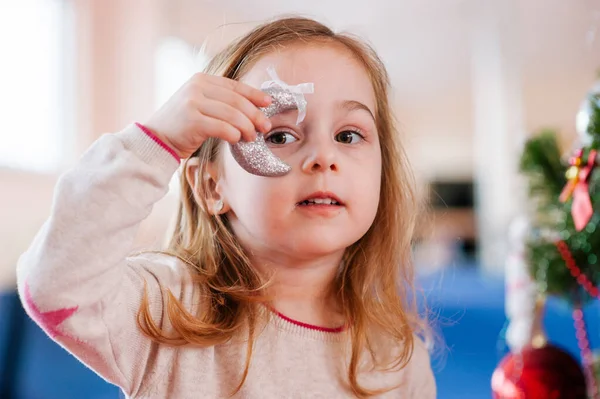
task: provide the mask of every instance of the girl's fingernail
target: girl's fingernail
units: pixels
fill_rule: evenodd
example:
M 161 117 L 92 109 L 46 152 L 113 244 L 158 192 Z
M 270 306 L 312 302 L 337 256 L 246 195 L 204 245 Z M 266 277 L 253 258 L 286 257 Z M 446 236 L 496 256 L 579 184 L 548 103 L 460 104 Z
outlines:
M 263 124 L 263 128 L 265 132 L 267 132 L 271 130 L 272 125 L 270 121 L 268 120 L 266 120 Z

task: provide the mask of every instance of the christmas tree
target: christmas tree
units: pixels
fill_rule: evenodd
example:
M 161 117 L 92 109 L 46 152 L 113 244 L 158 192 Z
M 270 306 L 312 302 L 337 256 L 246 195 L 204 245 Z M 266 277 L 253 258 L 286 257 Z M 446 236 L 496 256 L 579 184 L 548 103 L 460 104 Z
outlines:
M 589 398 L 598 397 L 598 379 L 594 372 L 594 362 L 583 320 L 583 306 L 591 300 L 600 298 L 600 291 L 597 287 L 600 281 L 600 174 L 595 171 L 597 163 L 600 159 L 598 153 L 600 146 L 600 91 L 597 86 L 589 96 L 578 116 L 583 127 L 579 132 L 580 140 L 575 151 L 567 157 L 562 157 L 556 131 L 545 130 L 526 141 L 520 161 L 520 170 L 527 179 L 530 202 L 530 226 L 525 245 L 525 258 L 531 278 L 535 281 L 539 297 L 558 296 L 568 301 L 574 309 L 573 315 L 587 382 Z M 537 349 L 544 350 L 552 346 Z
M 600 214 L 594 210 L 600 210 L 600 173 L 594 173 L 598 148 L 600 147 L 600 95 L 596 93 L 589 96 L 589 122 L 582 142 L 583 146 L 567 159 L 562 158 L 556 133 L 552 131 L 543 131 L 526 142 L 521 158 L 520 169 L 527 178 L 532 208 L 532 230 L 527 245 L 527 256 L 532 278 L 536 280 L 538 288 L 541 293 L 563 297 L 574 304 L 579 305 L 594 296 L 599 296 L 597 286 L 600 281 Z

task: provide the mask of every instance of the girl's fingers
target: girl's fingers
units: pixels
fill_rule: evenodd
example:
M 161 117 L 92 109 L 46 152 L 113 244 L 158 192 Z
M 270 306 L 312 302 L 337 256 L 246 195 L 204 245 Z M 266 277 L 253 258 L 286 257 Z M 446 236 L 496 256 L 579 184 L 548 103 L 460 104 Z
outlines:
M 254 141 L 256 137 L 256 130 L 254 125 L 250 119 L 241 111 L 224 102 L 208 98 L 204 98 L 199 105 L 199 112 L 208 117 L 220 120 L 231 125 L 241 133 L 244 140 L 249 141 Z
M 211 99 L 223 102 L 240 111 L 253 123 L 256 131 L 267 133 L 271 127 L 271 123 L 261 110 L 248 99 L 240 94 L 228 88 L 217 85 L 208 85 L 203 92 L 204 96 Z
M 241 138 L 241 132 L 231 124 L 220 119 L 213 118 L 205 115 L 200 115 L 198 121 L 198 127 L 197 131 L 205 137 L 212 137 L 219 138 L 233 144 L 239 142 Z
M 258 107 L 265 107 L 269 105 L 272 99 L 267 94 L 260 90 L 242 82 L 223 77 L 211 75 L 203 75 L 207 82 L 219 86 L 224 87 L 241 95 Z

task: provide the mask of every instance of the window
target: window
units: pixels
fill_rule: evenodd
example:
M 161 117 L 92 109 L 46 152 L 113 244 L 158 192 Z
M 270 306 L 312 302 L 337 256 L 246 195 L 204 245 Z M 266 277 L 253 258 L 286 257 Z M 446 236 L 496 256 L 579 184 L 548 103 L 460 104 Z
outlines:
M 67 24 L 67 2 L 56 0 L 9 0 L 0 2 L 0 51 L 2 55 L 0 65 L 0 167 L 13 168 L 44 172 L 52 171 L 58 167 L 64 147 L 66 136 L 65 104 L 70 100 L 65 79 L 68 56 L 65 43 Z

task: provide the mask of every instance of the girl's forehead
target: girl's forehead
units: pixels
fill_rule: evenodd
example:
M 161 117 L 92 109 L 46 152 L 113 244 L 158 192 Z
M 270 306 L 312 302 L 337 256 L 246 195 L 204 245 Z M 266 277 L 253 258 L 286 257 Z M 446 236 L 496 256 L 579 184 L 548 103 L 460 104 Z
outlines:
M 303 83 L 313 83 L 315 92 L 308 97 L 321 97 L 324 93 L 329 97 L 338 97 L 342 100 L 352 100 L 366 103 L 370 107 L 374 107 L 374 96 L 372 84 L 364 66 L 348 51 L 340 45 L 326 44 L 308 44 L 304 45 L 294 45 L 272 51 L 258 59 L 241 80 L 254 87 L 260 87 L 262 83 L 271 79 L 267 71 L 268 67 L 273 67 L 281 80 L 290 85 L 295 85 Z

